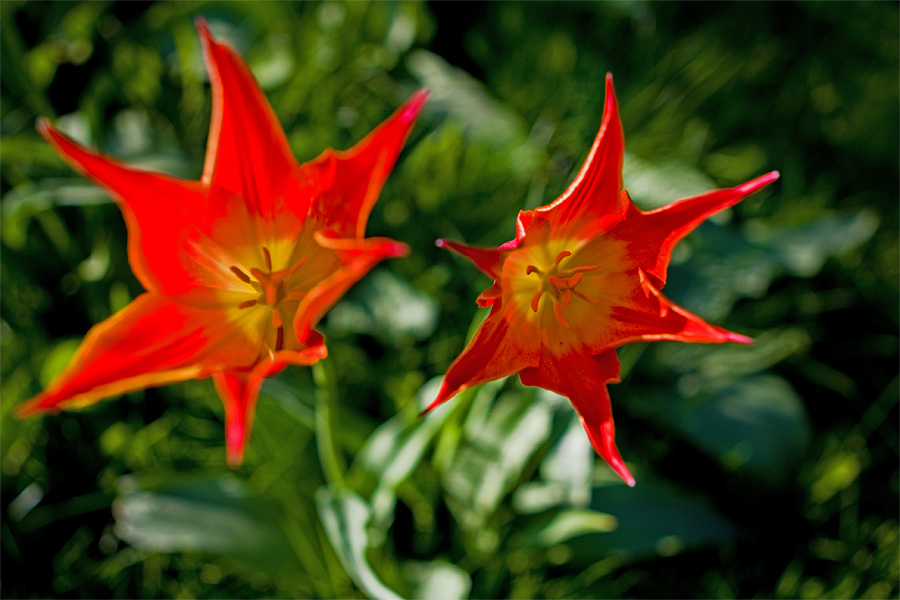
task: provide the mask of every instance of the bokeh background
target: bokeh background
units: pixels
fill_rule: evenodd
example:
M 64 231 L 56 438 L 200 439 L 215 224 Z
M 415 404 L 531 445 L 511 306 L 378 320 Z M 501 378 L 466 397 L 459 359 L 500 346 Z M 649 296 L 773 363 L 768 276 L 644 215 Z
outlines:
M 2 433 L 1 596 L 6 597 L 378 597 L 479 598 L 672 597 L 887 598 L 898 594 L 898 10 L 896 3 L 552 3 L 26 2 L 0 2 L 0 102 Z M 142 291 L 126 264 L 124 222 L 107 196 L 68 168 L 33 130 L 37 115 L 48 117 L 73 136 L 128 162 L 183 177 L 200 177 L 211 99 L 192 20 L 200 14 L 246 57 L 302 160 L 357 142 L 419 86 L 433 94 L 376 206 L 367 232 L 408 242 L 412 256 L 382 265 L 351 291 L 323 322 L 331 357 L 315 369 L 291 368 L 264 385 L 245 466 L 226 469 L 221 405 L 208 380 L 130 394 L 79 412 L 17 422 L 12 409 L 46 385 L 65 365 L 83 334 Z M 508 379 L 467 392 L 423 420 L 415 418 L 480 318 L 473 300 L 490 282 L 472 266 L 433 246 L 439 236 L 491 247 L 512 238 L 516 211 L 553 201 L 577 173 L 601 120 L 605 72 L 613 72 L 626 136 L 625 185 L 644 209 L 779 169 L 780 181 L 704 225 L 677 248 L 665 293 L 694 313 L 757 339 L 755 346 L 633 345 L 622 348 L 623 383 L 611 387 L 620 448 L 639 483 L 628 490 L 594 454 L 567 401 Z

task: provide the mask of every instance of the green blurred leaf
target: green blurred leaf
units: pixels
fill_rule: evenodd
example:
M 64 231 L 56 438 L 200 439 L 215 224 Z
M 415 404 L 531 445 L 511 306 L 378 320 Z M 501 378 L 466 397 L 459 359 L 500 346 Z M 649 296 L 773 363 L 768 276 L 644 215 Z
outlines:
M 820 504 L 825 502 L 838 492 L 848 487 L 857 480 L 862 469 L 861 462 L 857 454 L 846 452 L 830 456 L 818 469 L 818 477 L 809 488 L 814 501 Z
M 409 597 L 414 598 L 441 600 L 460 600 L 468 598 L 472 583 L 469 574 L 459 567 L 441 560 L 434 560 L 429 562 L 409 561 L 403 564 L 402 570 L 405 577 L 413 583 L 413 592 Z
M 702 390 L 711 391 L 733 383 L 741 377 L 762 372 L 790 357 L 800 355 L 809 350 L 812 342 L 806 330 L 800 327 L 789 326 L 766 331 L 757 336 L 752 344 L 705 345 L 701 344 L 671 344 L 659 348 L 657 354 L 670 368 L 682 375 L 678 385 L 684 395 L 692 395 Z
M 567 509 L 559 512 L 545 525 L 525 537 L 533 545 L 544 547 L 550 547 L 565 542 L 574 537 L 594 533 L 603 533 L 615 531 L 619 525 L 617 519 L 611 515 L 596 510 L 580 509 Z
M 82 281 L 91 282 L 98 281 L 104 277 L 109 270 L 110 262 L 110 250 L 108 242 L 102 239 L 95 239 L 91 255 L 80 263 L 75 270 Z
M 596 454 L 587 436 L 576 412 L 567 406 L 566 408 L 571 414 L 568 427 L 563 435 L 551 449 L 541 463 L 539 470 L 541 477 L 540 481 L 527 482 L 518 487 L 514 494 L 513 503 L 517 510 L 524 513 L 535 513 L 560 504 L 577 507 L 586 506 L 590 500 L 591 477 Z
M 284 34 L 274 34 L 266 37 L 261 45 L 256 46 L 253 52 L 247 54 L 247 60 L 260 86 L 265 90 L 274 89 L 283 84 L 291 77 L 295 70 L 296 63 L 290 38 Z
M 456 402 L 439 406 L 425 417 L 416 417 L 404 412 L 398 414 L 377 428 L 369 437 L 355 459 L 353 467 L 363 469 L 377 481 L 376 489 L 371 496 L 371 504 L 374 510 L 374 522 L 383 524 L 385 529 L 392 515 L 396 499 L 395 493 L 397 486 L 407 478 L 418 466 L 429 444 L 448 416 L 454 412 L 460 404 Z M 416 395 L 415 405 L 422 411 L 436 397 L 443 378 L 438 376 L 425 384 Z
M 352 288 L 351 292 L 328 315 L 328 329 L 337 332 L 365 333 L 377 335 L 389 341 L 396 341 L 408 336 L 416 340 L 426 339 L 433 333 L 436 326 L 439 312 L 437 302 L 429 296 L 419 291 L 387 270 L 376 270 Z
M 463 440 L 453 460 L 444 470 L 444 486 L 448 495 L 456 501 L 451 504 L 466 529 L 477 530 L 495 510 L 522 475 L 522 471 L 532 455 L 551 433 L 551 403 L 543 399 L 544 395 L 520 389 L 504 394 L 494 401 L 493 394 L 479 394 L 465 422 Z
M 316 502 L 320 519 L 331 543 L 346 571 L 358 586 L 371 597 L 381 599 L 399 600 L 399 596 L 379 579 L 366 559 L 366 550 L 369 546 L 369 538 L 367 530 L 372 514 L 371 507 L 360 496 L 349 490 L 334 491 L 327 487 L 321 487 L 316 494 Z
M 668 484 L 643 477 L 634 488 L 618 485 L 593 488 L 592 511 L 565 511 L 533 534 L 534 541 L 559 542 L 566 540 L 571 563 L 581 565 L 591 564 L 611 554 L 627 559 L 641 559 L 659 555 L 670 556 L 687 549 L 726 543 L 735 539 L 737 531 L 728 521 L 711 508 L 704 499 L 686 493 Z M 581 533 L 593 529 L 593 533 Z
M 428 51 L 419 49 L 411 52 L 407 60 L 407 67 L 431 93 L 429 102 L 434 110 L 437 106 L 446 111 L 457 120 L 465 124 L 469 133 L 478 139 L 490 142 L 498 147 L 522 144 L 527 138 L 528 125 L 509 108 L 491 96 L 483 84 L 463 70 L 455 68 L 439 56 Z
M 786 226 L 755 220 L 748 222 L 741 235 L 735 235 L 734 231 L 708 224 L 701 226 L 689 240 L 677 248 L 680 258 L 673 257 L 665 290 L 667 296 L 705 318 L 713 321 L 725 319 L 740 297 L 760 298 L 764 296 L 775 278 L 786 272 L 794 276 L 810 278 L 816 276 L 829 258 L 841 256 L 865 244 L 877 230 L 880 220 L 871 209 L 862 209 L 854 212 L 827 213 L 812 221 L 800 225 Z
M 455 122 L 463 124 L 467 135 L 474 142 L 485 144 L 495 150 L 503 150 L 501 156 L 505 156 L 505 165 L 519 180 L 526 181 L 532 178 L 541 158 L 545 155 L 545 148 L 530 136 L 528 123 L 508 105 L 495 99 L 483 84 L 461 69 L 455 68 L 439 56 L 423 49 L 411 51 L 407 59 L 407 68 L 432 93 L 429 102 L 430 110 L 443 110 Z
M 4 242 L 14 249 L 20 249 L 24 247 L 30 220 L 55 206 L 83 206 L 108 203 L 112 201 L 107 194 L 92 184 L 79 179 L 46 179 L 38 184 L 29 182 L 20 184 L 5 194 L 2 200 L 2 221 L 0 221 L 0 229 Z M 62 246 L 68 241 L 59 241 Z M 68 232 L 63 231 L 67 237 Z
M 804 403 L 786 380 L 773 375 L 763 374 L 740 380 L 722 389 L 679 398 L 664 396 L 654 402 L 652 412 L 656 420 L 678 431 L 693 443 L 731 469 L 750 472 L 769 485 L 776 487 L 787 484 L 810 444 L 811 428 Z
M 68 366 L 81 342 L 79 338 L 63 339 L 56 343 L 42 363 L 39 378 L 41 385 L 45 388 Z
M 707 176 L 695 168 L 678 160 L 665 160 L 652 162 L 641 158 L 631 153 L 626 153 L 623 168 L 623 180 L 631 198 L 644 210 L 655 209 L 679 199 L 686 198 L 706 192 L 716 187 Z
M 302 567 L 285 535 L 281 522 L 284 518 L 283 508 L 274 502 L 250 496 L 243 483 L 233 475 L 224 476 L 172 479 L 149 485 L 132 476 L 120 479 L 119 494 L 112 507 L 116 523 L 116 534 L 131 545 L 148 552 L 174 552 L 201 551 L 222 555 L 276 575 L 283 575 Z
M 260 391 L 260 398 L 265 398 L 273 401 L 281 407 L 285 413 L 310 430 L 315 430 L 315 412 L 313 407 L 315 403 L 315 390 L 310 383 L 300 382 L 288 372 L 278 377 L 271 377 L 266 379 Z
M 845 254 L 866 243 L 874 234 L 880 223 L 880 219 L 873 210 L 866 208 L 851 212 L 828 212 L 811 222 L 801 226 L 787 227 L 760 221 L 751 221 L 747 227 L 748 238 L 753 242 L 770 248 L 781 265 L 794 275 L 800 277 L 812 277 L 819 273 L 828 258 Z

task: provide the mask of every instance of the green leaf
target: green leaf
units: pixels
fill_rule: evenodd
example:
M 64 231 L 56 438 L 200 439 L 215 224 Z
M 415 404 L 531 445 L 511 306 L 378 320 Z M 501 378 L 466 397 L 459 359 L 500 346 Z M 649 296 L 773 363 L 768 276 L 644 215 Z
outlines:
M 381 599 L 399 600 L 400 596 L 384 584 L 377 576 L 366 558 L 366 550 L 369 545 L 367 529 L 372 516 L 372 510 L 368 503 L 352 491 L 345 489 L 335 491 L 327 487 L 321 487 L 316 494 L 316 503 L 322 524 L 333 547 L 346 571 L 357 585 L 370 597 Z
M 627 560 L 648 558 L 659 555 L 670 556 L 687 549 L 726 543 L 736 538 L 736 530 L 727 520 L 712 509 L 705 500 L 685 493 L 668 484 L 644 477 L 632 488 L 616 484 L 606 487 L 594 487 L 591 510 L 574 509 L 562 511 L 544 525 L 527 533 L 524 539 L 525 543 L 541 546 L 564 544 L 563 549 L 571 565 L 589 565 L 611 554 Z
M 816 276 L 829 258 L 841 256 L 865 244 L 877 230 L 880 220 L 872 210 L 863 209 L 853 212 L 831 212 L 803 225 L 786 226 L 758 220 L 748 222 L 740 236 L 731 231 L 708 223 L 700 227 L 691 238 L 677 248 L 664 293 L 674 301 L 708 320 L 722 320 L 728 315 L 736 301 L 742 297 L 758 298 L 764 296 L 775 278 L 785 273 L 800 277 L 809 278 Z
M 25 247 L 26 236 L 31 219 L 47 211 L 55 206 L 84 206 L 111 202 L 110 197 L 99 188 L 83 180 L 71 179 L 45 179 L 40 185 L 28 182 L 18 185 L 4 195 L 2 202 L 2 221 L 0 225 L 3 241 L 15 250 Z M 69 232 L 64 232 L 67 237 Z
M 535 533 L 530 536 L 532 544 L 542 547 L 550 547 L 564 542 L 574 537 L 594 533 L 603 533 L 615 531 L 619 525 L 617 519 L 609 514 L 594 510 L 584 509 L 569 509 L 558 512 L 546 525 L 539 528 Z
M 41 385 L 45 388 L 68 366 L 80 344 L 82 340 L 75 338 L 69 338 L 57 342 L 50 351 L 42 363 L 39 378 Z
M 718 460 L 729 469 L 746 471 L 756 476 L 760 481 L 776 487 L 787 483 L 804 455 L 810 443 L 811 427 L 802 401 L 787 381 L 777 376 L 764 374 L 743 379 L 716 391 L 679 398 L 659 398 L 653 410 L 656 419 L 678 431 L 693 443 Z
M 478 529 L 496 509 L 521 476 L 524 468 L 532 455 L 551 433 L 552 405 L 542 393 L 533 393 L 520 389 L 503 395 L 494 402 L 493 395 L 479 394 L 464 425 L 464 439 L 454 459 L 443 472 L 445 490 L 455 501 L 451 506 L 460 516 L 464 527 Z
M 748 223 L 747 231 L 750 239 L 758 244 L 770 247 L 776 259 L 792 274 L 801 277 L 812 277 L 819 273 L 828 258 L 845 254 L 857 248 L 868 241 L 874 234 L 880 223 L 880 219 L 873 210 L 866 208 L 853 212 L 830 212 L 807 224 L 800 226 L 788 227 L 756 221 Z
M 276 575 L 302 568 L 280 524 L 285 514 L 278 503 L 250 496 L 242 481 L 230 475 L 212 477 L 174 479 L 148 485 L 132 476 L 121 478 L 119 486 L 119 495 L 113 505 L 116 533 L 122 539 L 139 549 L 151 552 L 176 552 L 201 551 L 222 555 Z
M 590 502 L 591 477 L 596 455 L 575 411 L 566 407 L 571 414 L 567 429 L 540 464 L 541 480 L 522 484 L 514 492 L 513 502 L 516 509 L 523 513 L 536 513 L 558 505 L 584 507 Z
M 346 299 L 342 301 L 329 313 L 328 326 L 330 331 L 374 334 L 393 342 L 405 337 L 421 340 L 428 338 L 434 332 L 438 317 L 438 304 L 433 298 L 421 292 L 388 271 L 383 269 L 372 272 L 353 288 Z
M 396 499 L 395 490 L 418 466 L 429 444 L 446 419 L 460 404 L 456 402 L 439 406 L 425 417 L 412 416 L 407 412 L 401 412 L 377 428 L 370 436 L 356 457 L 353 467 L 364 470 L 378 482 L 371 498 L 375 516 L 374 521 L 386 525 L 392 517 Z M 422 386 L 416 396 L 416 406 L 423 410 L 436 397 L 443 378 L 437 376 Z
M 650 162 L 630 153 L 626 153 L 623 166 L 623 178 L 625 186 L 633 200 L 644 210 L 655 209 L 679 199 L 701 194 L 716 187 L 708 177 L 694 167 L 680 161 L 674 160 Z
M 431 93 L 430 105 L 444 109 L 456 120 L 465 124 L 468 131 L 477 139 L 490 142 L 494 147 L 502 147 L 509 144 L 518 145 L 524 142 L 528 136 L 528 127 L 522 118 L 506 106 L 497 101 L 483 84 L 463 70 L 455 68 L 441 57 L 426 50 L 419 49 L 410 53 L 407 62 L 407 67 Z
M 429 104 L 430 110 L 442 110 L 448 113 L 453 122 L 463 124 L 466 134 L 475 142 L 482 143 L 495 150 L 503 150 L 497 157 L 506 157 L 501 161 L 518 180 L 526 181 L 531 179 L 545 156 L 546 143 L 541 143 L 529 135 L 529 124 L 508 105 L 499 102 L 481 82 L 464 71 L 454 67 L 441 57 L 422 48 L 409 53 L 406 63 L 408 69 L 431 93 Z
M 472 583 L 471 578 L 467 572 L 457 566 L 441 560 L 427 562 L 411 561 L 404 563 L 402 570 L 405 578 L 414 584 L 413 592 L 410 597 L 439 600 L 460 600 L 468 598 Z

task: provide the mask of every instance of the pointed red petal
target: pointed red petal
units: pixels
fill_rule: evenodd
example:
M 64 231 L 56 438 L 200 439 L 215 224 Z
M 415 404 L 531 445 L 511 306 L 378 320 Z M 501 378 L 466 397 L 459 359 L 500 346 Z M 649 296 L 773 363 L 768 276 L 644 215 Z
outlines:
M 549 205 L 536 209 L 535 213 L 544 215 L 556 225 L 572 222 L 588 223 L 602 218 L 609 221 L 607 228 L 624 216 L 625 207 L 622 203 L 619 192 L 622 188 L 622 168 L 624 152 L 624 139 L 611 74 L 607 74 L 606 83 L 606 102 L 601 126 L 584 164 L 576 178 L 566 191 L 555 201 Z
M 346 291 L 382 260 L 406 255 L 409 250 L 406 245 L 386 238 L 372 238 L 363 240 L 349 239 L 333 239 L 318 235 L 317 240 L 322 246 L 335 250 L 344 266 L 323 280 L 303 297 L 297 310 L 293 325 L 298 340 L 304 341 L 327 310 L 331 308 Z
M 337 237 L 362 237 L 372 208 L 428 96 L 427 90 L 420 90 L 411 97 L 391 116 L 352 148 L 342 152 L 329 150 L 313 161 L 302 167 L 307 170 L 332 170 L 333 185 L 319 194 L 312 211 L 324 228 L 328 229 Z
M 129 231 L 128 248 L 129 260 L 133 271 L 145 288 L 171 294 L 178 294 L 195 286 L 196 275 L 191 262 L 182 259 L 186 235 L 173 236 L 173 231 L 192 231 L 201 220 L 206 202 L 205 193 L 199 183 L 180 180 L 165 175 L 134 169 L 85 148 L 61 133 L 44 120 L 40 120 L 37 125 L 38 130 L 59 152 L 75 168 L 111 192 L 121 208 Z
M 250 437 L 256 401 L 262 384 L 266 378 L 275 374 L 289 364 L 308 366 L 325 357 L 327 353 L 322 336 L 313 331 L 309 337 L 307 346 L 298 351 L 283 351 L 260 363 L 250 371 L 244 370 L 227 370 L 213 374 L 213 381 L 225 408 L 225 420 L 227 461 L 230 466 L 236 467 L 243 463 L 244 450 Z
M 249 372 L 221 372 L 213 375 L 213 380 L 217 391 L 225 406 L 225 429 L 227 456 L 227 463 L 234 468 L 243 463 L 244 447 L 251 431 L 255 404 L 264 378 L 255 376 Z
M 83 341 L 70 364 L 49 388 L 19 408 L 19 415 L 26 416 L 41 412 L 86 406 L 111 396 L 152 386 L 205 377 L 221 365 L 252 365 L 257 357 L 259 345 L 248 339 L 242 330 L 223 318 L 221 311 L 198 309 L 176 303 L 165 297 L 150 292 L 137 298 L 123 310 L 91 329 Z
M 503 316 L 502 303 L 497 299 L 491 313 L 480 326 L 469 345 L 449 367 L 437 397 L 421 414 L 424 414 L 468 388 L 485 382 L 505 377 L 538 363 L 540 356 L 540 339 L 523 339 L 519 331 L 509 327 Z
M 285 180 L 293 175 L 298 166 L 277 118 L 249 69 L 239 55 L 228 44 L 214 40 L 203 18 L 197 19 L 196 24 L 201 40 L 213 95 L 213 106 L 203 178 L 204 184 L 221 187 L 242 198 L 260 215 L 277 215 L 276 205 L 285 194 L 286 185 Z
M 673 340 L 687 342 L 716 343 L 732 342 L 743 343 L 753 343 L 751 338 L 716 327 L 707 323 L 699 317 L 672 303 L 654 286 L 648 277 L 639 271 L 641 285 L 622 306 L 613 306 L 608 337 L 596 347 L 606 348 L 619 346 L 626 343 L 642 340 L 647 341 Z
M 520 375 L 523 384 L 547 389 L 568 397 L 572 402 L 595 450 L 629 486 L 634 486 L 635 481 L 624 462 L 615 444 L 615 430 L 609 396 L 606 384 L 619 381 L 619 363 L 614 350 L 608 350 L 598 355 L 591 355 L 579 352 L 558 356 L 546 352 L 542 353 L 540 367 L 523 370 Z
M 733 188 L 715 190 L 698 196 L 678 201 L 646 213 L 641 211 L 629 203 L 629 210 L 626 220 L 611 232 L 612 236 L 632 243 L 629 248 L 632 258 L 661 287 L 665 284 L 668 265 L 675 245 L 710 216 L 739 202 L 779 178 L 779 173 L 774 171 Z
M 486 249 L 474 247 L 463 244 L 442 239 L 436 241 L 437 246 L 443 248 L 448 248 L 469 259 L 472 263 L 485 273 L 495 279 L 498 279 L 501 275 L 503 264 L 509 253 L 509 251 L 497 249 Z

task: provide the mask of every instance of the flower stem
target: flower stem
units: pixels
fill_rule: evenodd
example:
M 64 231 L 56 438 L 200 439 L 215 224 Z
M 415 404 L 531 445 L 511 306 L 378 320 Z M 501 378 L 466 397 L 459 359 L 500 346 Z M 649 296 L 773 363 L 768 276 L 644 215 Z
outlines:
M 318 452 L 323 472 L 328 483 L 338 488 L 345 488 L 344 474 L 346 470 L 346 463 L 340 448 L 338 417 L 338 401 L 334 366 L 329 358 L 325 358 L 313 365 L 312 370 L 314 381 L 316 385 L 316 400 L 315 427 Z

